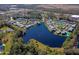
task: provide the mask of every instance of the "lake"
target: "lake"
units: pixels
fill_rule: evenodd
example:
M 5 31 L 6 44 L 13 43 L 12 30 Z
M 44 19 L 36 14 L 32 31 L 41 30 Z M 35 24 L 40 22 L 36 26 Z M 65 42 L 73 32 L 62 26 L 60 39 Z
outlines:
M 55 35 L 51 32 L 50 33 L 48 29 L 44 24 L 44 23 L 39 24 L 41 25 L 37 25 L 32 27 L 27 30 L 25 35 L 23 37 L 24 42 L 28 43 L 27 42 L 31 39 L 34 39 L 44 44 L 45 45 L 52 47 L 61 47 L 66 38 L 67 37 L 62 37 Z

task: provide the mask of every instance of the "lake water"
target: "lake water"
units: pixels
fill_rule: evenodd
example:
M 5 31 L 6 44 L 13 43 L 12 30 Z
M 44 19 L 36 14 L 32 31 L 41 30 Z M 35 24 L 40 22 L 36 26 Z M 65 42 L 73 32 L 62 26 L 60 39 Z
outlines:
M 23 39 L 26 43 L 27 42 L 31 39 L 34 39 L 44 44 L 45 45 L 47 45 L 51 47 L 61 47 L 66 38 L 67 37 L 62 37 L 52 34 L 54 33 L 49 32 L 49 31 L 46 26 L 42 23 L 39 25 L 37 25 L 27 30 L 25 36 L 24 34 Z

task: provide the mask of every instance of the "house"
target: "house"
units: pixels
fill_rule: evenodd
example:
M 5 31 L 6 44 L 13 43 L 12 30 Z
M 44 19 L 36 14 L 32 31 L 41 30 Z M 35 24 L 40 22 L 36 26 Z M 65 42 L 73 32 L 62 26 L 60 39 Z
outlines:
M 75 18 L 79 18 L 79 15 L 71 15 L 71 17 Z
M 71 27 L 67 30 L 70 32 L 71 32 L 75 29 Z
M 9 29 L 8 27 L 7 32 L 13 32 L 14 30 L 10 28 Z
M 16 21 L 21 21 L 25 20 L 25 18 L 17 18 Z
M 76 27 L 76 24 L 73 24 L 72 27 Z
M 55 32 L 58 34 L 62 33 L 61 32 L 60 30 Z
M 79 21 L 79 15 L 71 15 L 70 20 L 77 21 Z
M 61 34 L 64 35 L 66 34 L 66 31 L 62 30 L 64 31 L 61 31 Z

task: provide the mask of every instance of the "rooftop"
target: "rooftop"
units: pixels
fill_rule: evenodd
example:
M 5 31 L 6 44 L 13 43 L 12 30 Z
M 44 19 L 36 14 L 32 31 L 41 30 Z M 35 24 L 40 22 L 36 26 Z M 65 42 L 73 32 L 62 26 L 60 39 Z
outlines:
M 79 15 L 71 15 L 71 17 L 75 18 L 79 18 Z

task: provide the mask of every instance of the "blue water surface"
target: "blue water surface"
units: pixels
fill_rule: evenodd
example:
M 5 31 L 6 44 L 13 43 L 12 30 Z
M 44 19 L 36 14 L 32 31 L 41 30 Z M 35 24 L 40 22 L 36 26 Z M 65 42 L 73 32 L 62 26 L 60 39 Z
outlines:
M 51 47 L 61 47 L 66 38 L 67 37 L 62 37 L 55 35 L 51 32 L 49 32 L 49 31 L 45 25 L 44 24 L 44 23 L 39 24 L 41 25 L 37 25 L 27 30 L 25 35 L 23 37 L 24 41 L 27 42 L 31 39 L 34 39 L 42 43 Z

